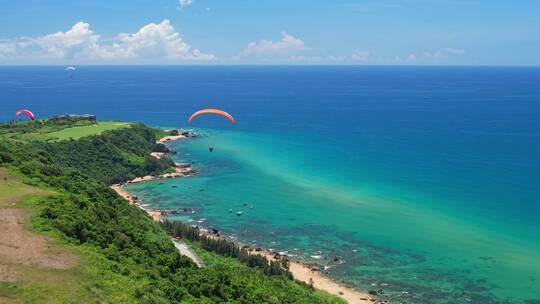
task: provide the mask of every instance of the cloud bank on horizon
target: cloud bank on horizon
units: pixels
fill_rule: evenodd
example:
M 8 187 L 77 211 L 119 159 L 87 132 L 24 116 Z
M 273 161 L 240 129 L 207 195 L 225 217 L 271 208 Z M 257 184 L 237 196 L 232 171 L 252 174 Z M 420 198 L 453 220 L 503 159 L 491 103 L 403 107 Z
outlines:
M 282 54 L 288 54 L 295 51 L 301 51 L 306 49 L 303 41 L 302 40 L 291 35 L 286 32 L 282 32 L 282 40 L 274 42 L 270 40 L 261 39 L 259 42 L 250 42 L 246 48 L 239 54 L 242 56 L 249 56 L 253 55 L 260 56 Z
M 433 64 L 460 65 L 467 64 L 540 65 L 540 23 L 536 12 L 540 11 L 540 1 L 524 0 L 519 5 L 486 0 L 464 1 L 420 0 L 390 0 L 370 1 L 344 0 L 337 2 L 310 0 L 276 0 L 257 3 L 201 0 L 163 0 L 154 2 L 142 1 L 116 0 L 113 5 L 106 0 L 83 2 L 63 0 L 53 1 L 30 0 L 7 2 L 0 11 L 0 19 L 11 26 L 0 29 L 0 64 L 263 64 L 321 64 L 412 65 Z
M 87 63 L 148 61 L 153 62 L 207 61 L 216 59 L 215 55 L 203 52 L 184 42 L 179 33 L 175 31 L 169 20 L 165 19 L 160 23 L 150 23 L 144 26 L 134 33 L 120 33 L 109 41 L 103 39 L 90 29 L 90 24 L 80 21 L 64 32 L 57 32 L 38 37 L 22 37 L 18 39 L 0 41 L 0 59 L 7 60 L 37 62 L 42 61 L 62 63 L 68 61 L 76 61 Z
M 218 58 L 215 54 L 204 52 L 187 44 L 174 28 L 169 20 L 166 19 L 159 23 L 149 23 L 133 33 L 120 33 L 111 39 L 102 39 L 100 35 L 91 30 L 89 23 L 80 21 L 64 32 L 58 32 L 36 37 L 21 37 L 13 40 L 5 39 L 0 41 L 0 63 L 71 63 L 75 62 L 80 63 L 163 63 L 161 64 L 215 62 Z M 327 62 L 337 63 L 344 62 L 367 62 L 371 57 L 371 52 L 362 50 L 354 50 L 351 55 L 339 56 L 329 55 L 325 56 L 304 54 L 311 50 L 301 39 L 283 31 L 280 40 L 274 41 L 265 39 L 249 42 L 245 48 L 230 58 L 233 63 L 242 60 L 246 62 L 286 63 Z M 453 48 L 446 48 L 432 53 L 410 54 L 402 59 L 399 55 L 395 57 L 395 62 L 417 62 L 418 58 L 446 59 L 450 56 L 466 54 L 464 50 Z M 189 6 L 192 0 L 179 0 Z

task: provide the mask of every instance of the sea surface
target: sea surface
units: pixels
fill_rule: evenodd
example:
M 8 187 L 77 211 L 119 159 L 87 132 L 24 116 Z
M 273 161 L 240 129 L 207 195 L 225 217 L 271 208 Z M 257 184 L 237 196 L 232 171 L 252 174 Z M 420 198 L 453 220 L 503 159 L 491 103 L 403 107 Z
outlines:
M 188 178 L 155 181 L 127 187 L 152 208 L 179 210 L 175 218 L 220 229 L 225 235 L 253 245 L 287 252 L 295 258 L 327 265 L 330 276 L 366 290 L 384 289 L 384 294 L 395 302 L 420 303 L 540 303 L 540 67 L 389 67 L 315 66 L 190 66 L 162 67 L 81 66 L 71 75 L 61 67 L 0 67 L 0 120 L 14 119 L 13 112 L 26 107 L 40 117 L 61 113 L 93 113 L 103 120 L 139 121 L 157 127 L 194 129 L 200 137 L 172 144 L 175 161 L 193 163 L 200 175 Z M 193 111 L 206 107 L 222 108 L 234 115 L 239 124 L 233 125 L 222 117 L 200 116 L 189 126 L 186 119 Z

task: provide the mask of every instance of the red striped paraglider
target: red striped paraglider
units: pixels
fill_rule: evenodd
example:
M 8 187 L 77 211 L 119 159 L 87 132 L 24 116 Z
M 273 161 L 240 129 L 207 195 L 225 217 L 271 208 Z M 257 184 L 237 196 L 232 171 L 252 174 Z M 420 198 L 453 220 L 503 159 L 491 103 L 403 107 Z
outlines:
M 191 123 L 194 118 L 200 115 L 205 114 L 213 114 L 220 115 L 225 117 L 234 124 L 236 124 L 236 121 L 233 116 L 226 112 L 222 110 L 216 109 L 203 109 L 194 113 L 189 117 L 188 122 L 189 123 Z
M 35 120 L 35 118 L 34 114 L 30 111 L 25 109 L 22 109 L 16 112 L 16 116 L 19 116 L 20 114 L 24 114 L 29 118 L 32 120 Z

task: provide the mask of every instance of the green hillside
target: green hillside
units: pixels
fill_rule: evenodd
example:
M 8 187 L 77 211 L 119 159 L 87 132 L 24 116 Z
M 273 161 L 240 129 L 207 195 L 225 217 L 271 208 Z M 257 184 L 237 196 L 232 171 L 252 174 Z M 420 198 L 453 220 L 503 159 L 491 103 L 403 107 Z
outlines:
M 0 252 L 0 266 L 9 265 L 13 271 L 8 275 L 0 273 L 0 303 L 15 303 L 344 303 L 335 297 L 309 288 L 290 279 L 288 275 L 262 271 L 264 267 L 251 266 L 234 259 L 226 258 L 207 252 L 206 258 L 213 257 L 213 262 L 200 269 L 187 257 L 179 255 L 164 229 L 149 218 L 143 211 L 129 204 L 110 189 L 109 185 L 139 176 L 166 172 L 174 164 L 168 159 L 158 160 L 148 155 L 155 149 L 155 137 L 163 133 L 139 124 L 59 122 L 45 120 L 40 122 L 0 124 L 0 171 L 7 180 L 1 179 L 0 216 L 7 218 L 17 209 L 25 211 L 11 226 L 21 228 L 21 234 L 40 239 L 43 244 L 43 260 L 55 262 L 42 264 L 22 261 Z M 22 241 L 12 246 L 24 247 Z

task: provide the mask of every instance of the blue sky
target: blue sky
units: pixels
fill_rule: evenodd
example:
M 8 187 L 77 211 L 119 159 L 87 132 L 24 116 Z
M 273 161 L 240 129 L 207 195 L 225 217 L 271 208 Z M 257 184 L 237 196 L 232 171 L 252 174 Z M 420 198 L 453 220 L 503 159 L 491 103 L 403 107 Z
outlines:
M 103 0 L 81 1 L 53 0 L 26 0 L 22 1 L 3 1 L 0 13 L 0 64 L 297 64 L 404 64 L 481 65 L 540 65 L 540 1 L 456 0 L 346 0 L 323 1 L 315 0 L 235 0 Z

